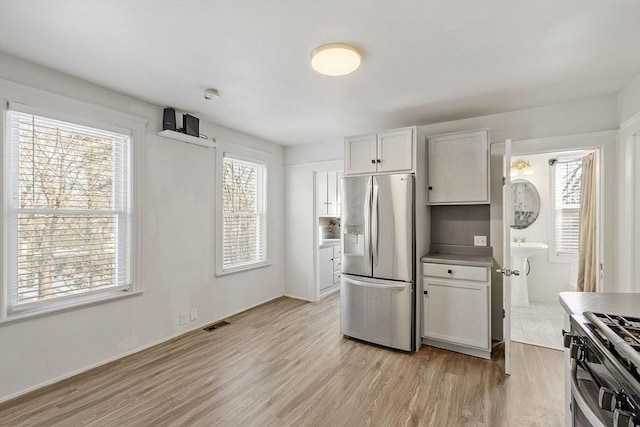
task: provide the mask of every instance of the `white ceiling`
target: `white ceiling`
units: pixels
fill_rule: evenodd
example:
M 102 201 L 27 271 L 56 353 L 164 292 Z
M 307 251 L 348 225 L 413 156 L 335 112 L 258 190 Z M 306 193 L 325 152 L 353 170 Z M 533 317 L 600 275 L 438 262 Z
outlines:
M 388 128 L 445 121 L 563 102 L 618 92 L 640 72 L 640 1 L 613 0 L 605 1 L 304 1 L 56 1 L 0 1 L 0 50 L 161 106 L 172 106 L 218 124 L 285 145 L 341 140 L 345 136 Z M 346 77 L 329 77 L 317 74 L 310 66 L 310 52 L 319 45 L 336 41 L 353 42 L 366 55 L 360 69 Z M 219 88 L 221 98 L 214 102 L 202 100 L 203 88 Z

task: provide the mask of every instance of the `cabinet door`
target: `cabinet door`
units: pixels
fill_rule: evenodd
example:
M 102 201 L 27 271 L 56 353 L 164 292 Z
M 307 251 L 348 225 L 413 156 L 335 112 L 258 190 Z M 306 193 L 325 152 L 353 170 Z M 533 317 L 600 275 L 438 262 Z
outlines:
M 318 267 L 319 271 L 319 285 L 320 293 L 332 287 L 334 282 L 333 269 L 333 247 L 327 247 L 319 249 L 319 263 Z
M 488 305 L 488 284 L 480 282 L 467 282 L 436 279 L 428 277 L 423 277 L 423 290 L 428 291 L 423 296 L 423 336 L 433 339 L 465 346 L 471 346 L 486 349 L 490 348 L 489 322 Z
M 488 130 L 478 131 L 445 135 L 428 138 L 428 204 L 460 204 L 489 203 L 488 170 L 489 157 L 488 148 Z
M 378 149 L 378 154 L 377 161 L 378 165 L 377 172 L 411 172 L 414 168 L 414 153 L 415 149 L 414 138 L 414 128 L 404 128 L 400 129 L 380 132 L 377 139 Z
M 339 271 L 334 271 L 333 274 L 334 287 L 339 287 L 340 283 L 341 272 Z
M 316 172 L 316 182 L 317 204 L 317 209 L 318 215 L 328 215 L 328 191 L 327 193 L 328 174 L 325 172 Z
M 337 216 L 337 172 L 328 172 L 327 175 L 327 214 L 330 216 Z
M 377 139 L 376 135 L 365 135 L 345 138 L 345 175 L 375 173 L 377 169 L 377 165 L 376 161 L 377 157 Z

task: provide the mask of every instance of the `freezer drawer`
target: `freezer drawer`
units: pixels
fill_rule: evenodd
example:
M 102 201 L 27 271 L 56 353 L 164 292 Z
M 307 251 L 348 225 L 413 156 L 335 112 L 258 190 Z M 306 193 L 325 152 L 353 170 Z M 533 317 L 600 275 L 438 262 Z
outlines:
M 414 347 L 412 328 L 414 316 L 413 311 L 413 283 L 373 279 L 347 275 L 343 274 L 341 278 L 341 333 L 350 337 L 385 346 L 407 351 L 412 351 Z

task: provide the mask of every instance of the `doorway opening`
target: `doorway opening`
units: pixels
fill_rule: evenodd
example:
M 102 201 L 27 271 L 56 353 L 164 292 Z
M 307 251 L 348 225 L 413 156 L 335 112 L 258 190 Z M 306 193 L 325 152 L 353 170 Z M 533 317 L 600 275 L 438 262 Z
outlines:
M 511 340 L 561 350 L 563 349 L 562 328 L 564 324 L 564 311 L 559 302 L 558 293 L 566 291 L 586 290 L 599 291 L 599 256 L 600 210 L 599 149 L 590 149 L 513 155 L 511 171 L 511 194 L 513 209 L 511 221 L 511 267 L 520 271 L 520 275 L 511 279 Z M 592 261 L 579 261 L 581 255 L 595 253 Z M 586 157 L 593 161 L 593 168 L 583 161 Z M 590 208 L 584 204 L 590 199 L 595 200 Z M 591 217 L 584 215 L 590 209 L 595 213 Z M 583 239 L 582 246 L 580 242 L 581 234 Z

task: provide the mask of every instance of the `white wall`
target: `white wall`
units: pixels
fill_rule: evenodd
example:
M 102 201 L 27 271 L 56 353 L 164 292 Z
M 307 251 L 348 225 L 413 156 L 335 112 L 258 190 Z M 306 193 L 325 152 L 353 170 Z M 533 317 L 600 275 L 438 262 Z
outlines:
M 618 203 L 618 252 L 619 290 L 629 292 L 640 292 L 640 258 L 640 197 L 636 183 L 640 181 L 640 172 L 636 161 L 640 147 L 636 135 L 640 135 L 640 74 L 618 94 L 618 118 L 619 130 L 617 138 L 618 147 L 617 156 L 617 164 L 619 196 Z
M 321 172 L 342 171 L 345 163 L 341 160 L 332 160 L 287 165 L 285 176 L 285 221 L 287 225 L 285 233 L 286 260 L 285 275 L 285 295 L 304 300 L 315 301 L 317 296 L 314 280 L 317 274 L 315 251 L 318 245 L 318 235 L 315 216 L 315 196 L 314 173 Z M 305 155 L 304 146 L 292 147 L 303 159 Z M 313 150 L 313 146 L 309 148 Z
M 268 153 L 269 239 L 270 266 L 220 277 L 214 277 L 215 207 L 215 150 L 176 142 L 156 136 L 161 126 L 161 108 L 56 72 L 6 56 L 0 56 L 0 78 L 148 119 L 144 141 L 133 141 L 144 145 L 144 169 L 142 179 L 141 273 L 142 295 L 24 320 L 0 324 L 0 401 L 130 353 L 223 318 L 282 295 L 284 291 L 284 184 L 283 151 L 281 146 L 208 123 L 201 123 L 202 132 L 222 141 L 217 152 L 241 150 L 263 154 Z M 179 326 L 179 314 L 192 307 L 198 308 L 198 319 L 187 326 Z M 0 85 L 0 97 L 11 98 L 18 96 L 16 90 Z
M 284 158 L 285 165 L 296 165 L 316 162 L 338 160 L 344 162 L 344 139 L 338 139 L 319 144 L 305 144 L 285 147 Z M 343 170 L 342 166 L 339 170 Z
M 618 123 L 621 124 L 640 112 L 640 74 L 639 74 L 624 87 L 617 97 L 618 107 Z

